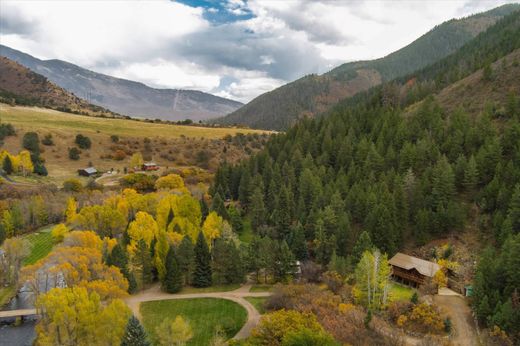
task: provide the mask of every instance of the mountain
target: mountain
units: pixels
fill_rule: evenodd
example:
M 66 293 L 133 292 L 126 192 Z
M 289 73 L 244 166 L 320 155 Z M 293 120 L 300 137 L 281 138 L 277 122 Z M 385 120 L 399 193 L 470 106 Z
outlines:
M 98 116 L 113 117 L 118 115 L 101 107 L 90 104 L 51 82 L 48 81 L 46 77 L 32 71 L 16 62 L 4 57 L 0 57 L 0 101 L 10 103 L 24 105 L 37 106 L 81 114 Z
M 243 124 L 255 128 L 282 130 L 289 128 L 297 119 L 305 117 L 312 117 L 327 110 L 339 101 L 386 81 L 405 75 L 429 65 L 451 54 L 467 42 L 494 24 L 498 19 L 520 8 L 518 4 L 503 5 L 493 10 L 461 19 L 448 21 L 436 27 L 407 46 L 383 58 L 369 61 L 361 61 L 344 64 L 322 75 L 309 75 L 269 92 L 259 96 L 238 110 L 216 121 L 225 124 Z
M 520 236 L 520 10 L 503 18 L 449 56 L 407 77 L 383 83 L 334 106 L 327 116 L 301 120 L 286 132 L 270 139 L 263 150 L 238 165 L 223 164 L 216 173 L 211 193 L 223 199 L 238 200 L 242 209 L 248 212 L 255 238 L 250 242 L 256 246 L 268 237 L 285 242 L 298 260 L 313 260 L 326 268 L 357 263 L 364 250 L 375 246 L 390 257 L 399 251 L 425 245 L 431 253 L 432 240 L 437 244 L 468 237 L 476 241 L 457 274 L 461 282 L 472 282 L 474 289 L 471 304 L 482 327 L 499 328 L 510 345 L 520 345 L 520 315 L 517 308 L 519 280 Z M 480 242 L 485 252 L 475 268 Z
M 59 60 L 42 60 L 0 44 L 0 56 L 4 56 L 46 77 L 52 82 L 74 94 L 85 99 L 94 104 L 104 107 L 121 114 L 137 117 L 167 120 L 183 120 L 188 118 L 196 121 L 209 119 L 225 115 L 239 108 L 242 103 L 198 91 L 169 89 L 157 89 L 149 87 L 142 83 L 113 77 L 91 71 L 70 63 Z

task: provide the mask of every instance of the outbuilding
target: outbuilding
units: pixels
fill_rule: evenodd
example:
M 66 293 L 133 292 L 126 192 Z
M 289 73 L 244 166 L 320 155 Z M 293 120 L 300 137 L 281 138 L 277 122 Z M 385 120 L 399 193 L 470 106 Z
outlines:
M 147 162 L 149 163 L 144 163 L 142 166 L 142 170 L 145 171 L 154 171 L 159 170 L 159 165 L 158 165 L 154 162 Z
M 89 168 L 79 169 L 78 171 L 78 175 L 88 177 L 95 175 L 98 173 L 97 169 L 93 167 L 87 167 Z

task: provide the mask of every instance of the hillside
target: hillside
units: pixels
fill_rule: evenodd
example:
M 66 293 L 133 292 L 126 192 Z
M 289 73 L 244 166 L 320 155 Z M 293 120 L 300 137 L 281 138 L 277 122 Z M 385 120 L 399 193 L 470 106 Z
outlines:
M 344 64 L 322 75 L 313 75 L 307 76 L 260 96 L 241 108 L 217 121 L 226 124 L 244 124 L 254 128 L 287 129 L 298 119 L 304 117 L 312 117 L 325 111 L 340 100 L 366 90 L 381 83 L 405 75 L 429 65 L 451 54 L 467 42 L 494 24 L 499 18 L 520 8 L 520 5 L 506 5 L 493 10 L 462 19 L 448 21 L 436 27 L 407 46 L 383 58 L 370 61 L 361 61 Z
M 34 72 L 19 64 L 5 57 L 0 57 L 0 101 L 25 105 L 31 105 L 60 110 L 64 110 L 77 113 L 99 116 L 107 116 L 112 117 L 117 115 L 101 107 L 92 105 L 50 82 L 46 77 Z
M 27 132 L 35 131 L 41 140 L 50 135 L 54 145 L 39 145 L 50 176 L 39 179 L 48 182 L 60 183 L 65 179 L 77 176 L 77 169 L 88 167 L 91 163 L 100 170 L 104 171 L 112 169 L 122 170 L 129 165 L 131 155 L 136 152 L 147 152 L 147 160 L 153 160 L 162 166 L 171 168 L 196 167 L 212 171 L 222 162 L 236 162 L 262 146 L 265 131 L 227 128 L 213 128 L 151 123 L 142 121 L 83 116 L 46 109 L 31 107 L 15 107 L 0 103 L 0 117 L 3 123 L 11 123 L 16 130 L 16 136 L 5 137 L 0 152 L 6 150 L 12 153 L 18 153 L 22 149 L 22 137 Z M 79 160 L 71 160 L 68 156 L 68 149 L 75 146 L 74 141 L 77 134 L 81 134 L 90 138 L 92 143 L 91 149 L 82 149 Z M 112 136 L 117 136 L 117 142 L 112 140 Z
M 254 234 L 286 242 L 297 259 L 302 261 L 310 258 L 326 268 L 342 263 L 357 263 L 363 250 L 374 246 L 391 256 L 404 249 L 413 249 L 439 239 L 473 237 L 480 243 L 471 248 L 466 264 L 455 270 L 461 283 L 473 285 L 473 310 L 482 327 L 501 331 L 509 345 L 520 342 L 520 318 L 516 304 L 520 278 L 518 268 L 520 256 L 520 136 L 520 108 L 518 55 L 520 47 L 520 11 L 505 17 L 448 57 L 401 80 L 388 82 L 339 104 L 325 117 L 300 121 L 285 133 L 270 140 L 264 149 L 250 159 L 237 165 L 222 165 L 216 175 L 212 195 L 237 200 L 250 218 Z M 430 247 L 422 256 L 433 260 L 440 258 L 437 249 Z M 480 251 L 481 261 L 475 257 Z
M 113 77 L 91 71 L 61 60 L 41 60 L 29 55 L 2 45 L 0 45 L 0 56 L 4 56 L 46 77 L 52 82 L 74 94 L 85 99 L 94 104 L 104 107 L 121 114 L 136 117 L 176 121 L 190 118 L 195 121 L 204 120 L 224 115 L 233 111 L 240 107 L 241 103 L 198 91 L 191 90 L 155 89 L 138 82 Z

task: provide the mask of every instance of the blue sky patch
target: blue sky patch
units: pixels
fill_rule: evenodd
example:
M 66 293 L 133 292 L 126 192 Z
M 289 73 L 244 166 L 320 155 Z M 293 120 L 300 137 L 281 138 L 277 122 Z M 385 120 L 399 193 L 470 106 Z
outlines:
M 245 6 L 236 5 L 227 1 L 207 0 L 175 0 L 178 2 L 193 7 L 200 7 L 204 9 L 204 18 L 214 24 L 224 24 L 253 18 L 254 16 L 250 9 Z M 244 4 L 248 3 L 244 0 Z

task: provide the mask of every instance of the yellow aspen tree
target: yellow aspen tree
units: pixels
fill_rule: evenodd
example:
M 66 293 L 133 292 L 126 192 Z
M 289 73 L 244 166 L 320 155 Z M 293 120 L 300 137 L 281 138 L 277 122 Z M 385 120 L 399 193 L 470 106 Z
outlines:
M 22 172 L 23 175 L 25 176 L 33 171 L 34 167 L 31 159 L 30 152 L 26 150 L 24 150 L 20 152 L 18 156 L 19 160 L 19 167 Z
M 77 214 L 77 204 L 76 200 L 72 197 L 68 197 L 67 204 L 65 212 L 65 217 L 66 223 L 71 224 L 74 220 Z
M 137 242 L 142 239 L 145 241 L 148 247 L 150 246 L 152 241 L 158 233 L 159 229 L 157 223 L 149 213 L 143 212 L 138 212 L 136 215 L 135 220 L 131 222 L 128 229 L 128 233 L 130 237 L 133 242 Z
M 204 222 L 202 227 L 202 231 L 205 237 L 207 242 L 210 247 L 215 239 L 220 237 L 224 227 L 224 222 L 223 218 L 219 216 L 216 212 L 210 212 Z

